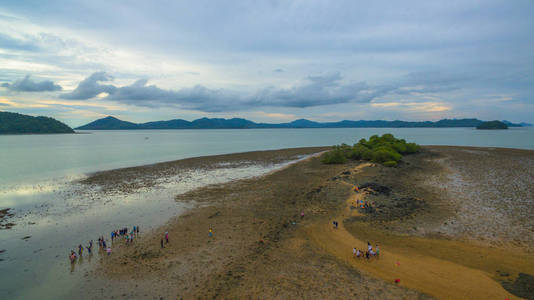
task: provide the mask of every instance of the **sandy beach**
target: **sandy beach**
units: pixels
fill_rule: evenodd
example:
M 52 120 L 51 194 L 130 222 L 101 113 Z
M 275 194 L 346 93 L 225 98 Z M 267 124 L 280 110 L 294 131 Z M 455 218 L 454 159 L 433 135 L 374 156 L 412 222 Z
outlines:
M 187 214 L 171 218 L 165 226 L 143 234 L 132 244 L 116 243 L 111 256 L 102 258 L 97 268 L 86 275 L 86 280 L 74 293 L 95 299 L 110 298 L 182 299 L 201 298 L 329 299 L 353 297 L 360 299 L 506 299 L 532 298 L 534 267 L 533 239 L 534 151 L 505 149 L 454 147 L 425 147 L 421 153 L 407 156 L 396 169 L 360 161 L 354 161 L 339 165 L 324 165 L 316 155 L 264 176 L 212 185 L 175 196 L 177 201 L 197 203 Z M 184 168 L 208 167 L 229 161 L 239 162 L 258 161 L 270 164 L 321 152 L 326 148 L 301 148 L 206 157 L 98 173 L 84 180 L 84 184 L 97 186 L 109 192 L 117 191 L 132 193 Z M 367 242 L 380 245 L 380 259 L 354 259 L 352 248 L 365 249 Z M 161 248 L 160 242 L 167 230 L 171 240 Z M 357 208 L 356 200 L 368 203 L 367 208 Z M 339 221 L 339 228 L 333 229 L 332 220 Z M 214 234 L 208 237 L 210 227 Z M 357 193 L 354 186 L 362 187 Z

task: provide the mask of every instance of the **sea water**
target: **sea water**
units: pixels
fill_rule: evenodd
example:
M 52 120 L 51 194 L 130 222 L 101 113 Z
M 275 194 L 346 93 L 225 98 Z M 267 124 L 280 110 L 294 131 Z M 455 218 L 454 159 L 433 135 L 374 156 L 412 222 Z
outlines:
M 313 146 L 326 146 L 343 143 L 354 144 L 360 139 L 376 134 L 391 133 L 398 137 L 424 145 L 441 145 L 474 146 L 534 149 L 534 128 L 525 127 L 506 130 L 478 130 L 471 128 L 350 128 L 328 129 L 275 129 L 211 130 L 145 130 L 123 131 L 77 131 L 81 134 L 39 135 L 0 135 L 0 191 L 10 185 L 24 185 L 61 178 L 77 178 L 88 172 L 174 160 L 192 157 L 250 151 Z

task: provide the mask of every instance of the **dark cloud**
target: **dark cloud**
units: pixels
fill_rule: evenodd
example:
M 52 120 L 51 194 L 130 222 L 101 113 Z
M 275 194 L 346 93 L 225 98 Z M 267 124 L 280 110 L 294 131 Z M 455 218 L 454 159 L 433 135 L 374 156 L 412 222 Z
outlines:
M 266 88 L 254 93 L 247 95 L 224 89 L 211 89 L 201 85 L 175 90 L 168 90 L 160 88 L 155 85 L 147 85 L 147 79 L 141 79 L 128 86 L 118 87 L 111 85 L 104 85 L 98 82 L 112 80 L 111 76 L 103 72 L 94 74 L 82 81 L 72 93 L 61 95 L 66 99 L 90 99 L 103 92 L 110 94 L 105 99 L 144 107 L 177 106 L 184 108 L 212 112 L 231 111 L 263 106 L 303 108 L 353 102 L 365 103 L 394 89 L 394 86 L 376 86 L 372 87 L 363 82 L 343 82 L 341 75 L 337 73 L 321 76 L 308 76 L 304 83 L 288 88 Z
M 61 95 L 60 97 L 65 99 L 78 100 L 83 100 L 92 98 L 103 92 L 111 94 L 117 89 L 114 85 L 103 85 L 98 82 L 108 81 L 114 78 L 104 72 L 97 72 L 80 82 L 76 89 L 69 93 Z
M 1 86 L 6 88 L 11 91 L 22 92 L 33 92 L 54 91 L 59 91 L 63 88 L 61 86 L 54 83 L 53 81 L 47 80 L 39 82 L 33 81 L 30 77 L 30 75 L 27 75 L 22 79 L 17 80 L 11 84 L 7 83 L 3 83 Z
M 200 110 L 210 112 L 223 111 L 232 108 L 238 108 L 239 103 L 241 103 L 239 96 L 229 91 L 221 89 L 210 89 L 201 85 L 197 85 L 190 88 L 184 88 L 175 91 L 162 89 L 154 85 L 147 85 L 147 79 L 141 79 L 128 86 L 121 87 L 117 87 L 109 93 L 106 99 L 134 105 L 149 107 L 172 106 L 179 106 L 184 108 Z
M 368 102 L 390 90 L 390 88 L 380 87 L 372 87 L 363 82 L 354 82 L 344 83 L 339 72 L 324 76 L 307 76 L 307 83 L 286 89 L 269 88 L 259 92 L 250 103 L 259 106 L 273 106 L 303 108 L 317 106 L 355 102 L 363 103 Z

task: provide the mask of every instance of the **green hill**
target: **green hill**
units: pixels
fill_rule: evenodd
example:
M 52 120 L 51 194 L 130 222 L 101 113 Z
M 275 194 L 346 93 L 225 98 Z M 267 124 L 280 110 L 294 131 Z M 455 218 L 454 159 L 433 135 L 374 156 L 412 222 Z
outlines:
M 459 127 L 476 127 L 484 122 L 477 119 L 445 119 L 434 122 L 428 121 L 419 122 L 395 121 L 387 121 L 381 120 L 367 121 L 363 120 L 357 121 L 346 120 L 338 122 L 316 122 L 304 119 L 297 120 L 287 123 L 256 123 L 252 121 L 240 118 L 225 119 L 221 118 L 203 118 L 192 121 L 177 119 L 165 121 L 158 121 L 143 123 L 134 123 L 120 120 L 114 117 L 109 116 L 76 128 L 82 130 L 106 130 L 141 129 L 238 129 L 261 128 L 436 128 Z M 521 125 L 511 123 L 507 125 L 521 127 Z
M 52 118 L 43 116 L 35 117 L 16 113 L 6 112 L 0 112 L 0 134 L 39 134 L 62 133 L 74 133 L 74 130 L 65 124 Z
M 139 125 L 131 122 L 123 121 L 111 116 L 109 116 L 104 118 L 96 120 L 92 122 L 75 129 L 86 130 L 90 129 L 93 130 L 113 130 L 136 129 L 140 129 Z
M 491 129 L 508 129 L 508 125 L 500 121 L 494 120 L 496 121 L 490 121 L 481 123 L 481 124 L 476 127 L 478 129 L 493 130 Z

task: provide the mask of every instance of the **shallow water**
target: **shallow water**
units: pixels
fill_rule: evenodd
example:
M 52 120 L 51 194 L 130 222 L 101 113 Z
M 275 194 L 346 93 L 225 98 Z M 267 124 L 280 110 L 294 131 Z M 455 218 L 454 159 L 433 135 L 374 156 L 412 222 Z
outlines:
M 468 128 L 418 129 L 386 129 L 367 128 L 363 129 L 269 129 L 247 130 L 158 130 L 136 131 L 97 131 L 86 134 L 64 135 L 34 135 L 0 136 L 0 209 L 11 208 L 16 212 L 13 222 L 18 224 L 9 230 L 0 230 L 0 250 L 7 250 L 0 254 L 0 299 L 65 298 L 70 287 L 84 278 L 85 271 L 92 266 L 88 257 L 76 264 L 73 270 L 67 258 L 69 251 L 81 243 L 85 246 L 90 239 L 96 240 L 102 233 L 108 240 L 110 231 L 125 226 L 141 225 L 142 231 L 162 225 L 171 217 L 191 207 L 194 203 L 176 203 L 173 196 L 205 185 L 260 175 L 283 165 L 263 166 L 249 164 L 235 168 L 230 164 L 221 164 L 218 169 L 189 171 L 172 178 L 162 178 L 157 186 L 130 194 L 107 194 L 86 186 L 78 185 L 75 180 L 84 178 L 88 172 L 208 155 L 295 147 L 322 146 L 343 143 L 351 144 L 375 134 L 392 133 L 396 136 L 425 145 L 483 146 L 534 149 L 534 130 L 530 128 L 515 128 L 505 131 L 481 131 Z M 91 258 L 91 262 L 98 261 L 98 253 Z
M 95 241 L 93 248 L 98 249 L 96 241 L 101 234 L 110 242 L 110 231 L 128 226 L 131 230 L 134 224 L 141 227 L 141 234 L 165 224 L 171 217 L 182 213 L 196 204 L 178 202 L 174 200 L 176 195 L 207 185 L 226 182 L 261 175 L 284 166 L 285 164 L 262 166 L 253 164 L 237 167 L 228 164 L 212 170 L 188 170 L 176 176 L 161 179 L 157 185 L 151 188 L 144 188 L 134 193 L 101 192 L 96 188 L 74 183 L 66 183 L 56 186 L 51 190 L 46 190 L 39 194 L 32 194 L 27 202 L 38 201 L 36 205 L 19 210 L 22 214 L 14 216 L 13 220 L 17 225 L 11 229 L 1 231 L 1 249 L 7 250 L 2 255 L 0 279 L 0 299 L 67 299 L 70 293 L 69 288 L 75 287 L 78 282 L 88 279 L 83 276 L 93 266 L 100 256 L 95 249 L 90 257 L 85 249 L 83 258 L 71 265 L 67 258 L 71 249 L 76 251 L 78 243 L 86 247 L 91 239 Z
M 49 183 L 52 179 L 63 178 L 70 179 L 79 177 L 88 172 L 201 156 L 260 150 L 315 146 L 327 146 L 341 143 L 354 144 L 361 138 L 367 138 L 374 134 L 392 133 L 396 136 L 425 145 L 485 146 L 527 149 L 534 149 L 534 128 L 514 128 L 507 130 L 476 130 L 472 128 L 340 128 L 338 129 L 256 129 L 234 130 L 149 130 L 127 131 L 79 131 L 87 134 L 45 135 L 0 135 L 0 192 L 5 191 L 9 185 L 19 186 L 18 190 L 24 192 L 37 187 L 36 183 L 44 181 Z

